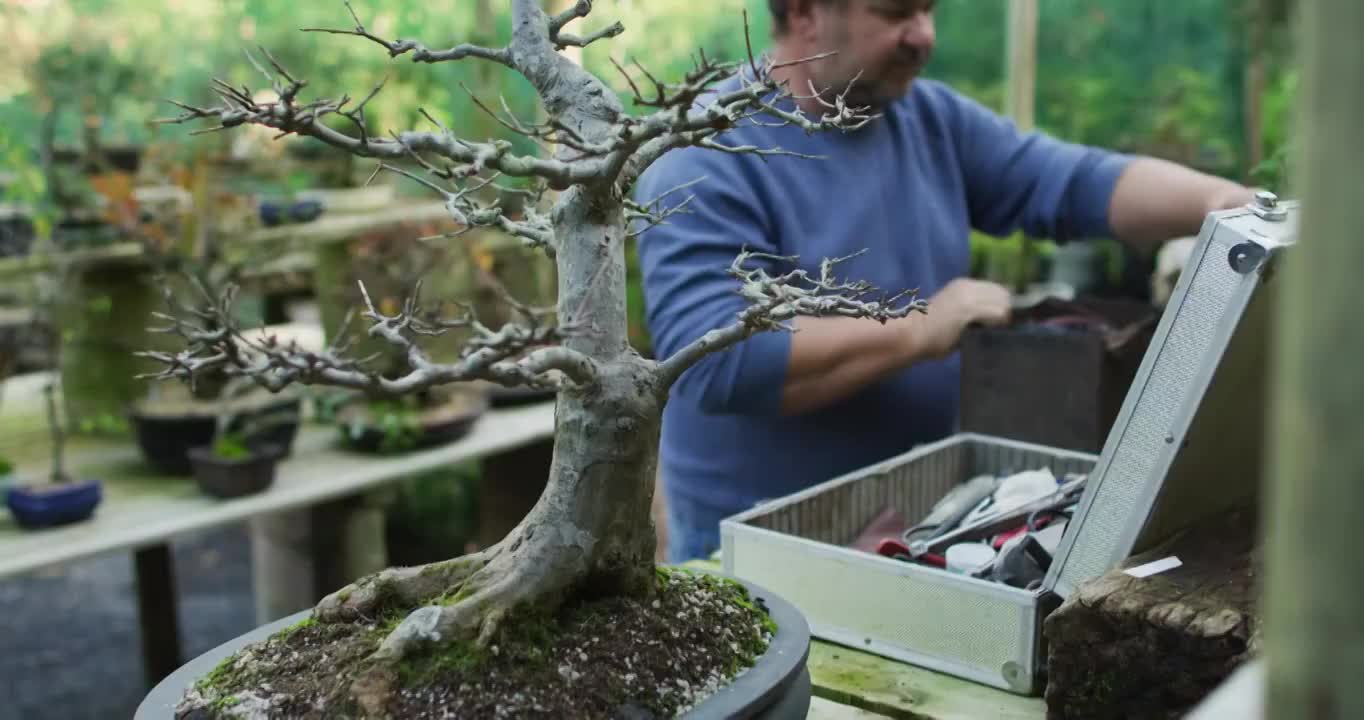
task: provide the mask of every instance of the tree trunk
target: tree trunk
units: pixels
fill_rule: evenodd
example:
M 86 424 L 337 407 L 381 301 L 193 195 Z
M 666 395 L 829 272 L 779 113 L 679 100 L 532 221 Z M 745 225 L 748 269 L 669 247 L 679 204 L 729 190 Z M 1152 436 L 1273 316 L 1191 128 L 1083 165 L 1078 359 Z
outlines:
M 450 604 L 424 605 L 411 613 L 383 642 L 376 657 L 397 661 L 425 645 L 476 637 L 480 645 L 489 642 L 500 625 L 514 611 L 554 609 L 566 599 L 615 594 L 647 594 L 653 588 L 655 537 L 651 511 L 661 412 L 655 365 L 630 353 L 601 366 L 598 383 L 585 391 L 561 393 L 556 412 L 556 444 L 547 488 L 526 518 L 500 544 L 478 553 L 418 568 L 392 568 L 330 595 L 318 605 L 318 616 L 325 622 L 345 621 L 371 615 L 392 603 L 412 608 L 439 596 L 451 596 Z
M 597 372 L 594 383 L 560 391 L 556 411 L 555 447 L 546 489 L 528 515 L 501 543 L 478 553 L 425 567 L 390 569 L 324 599 L 317 612 L 324 621 L 351 619 L 394 600 L 412 607 L 438 596 L 452 596 L 449 604 L 424 605 L 411 613 L 383 642 L 375 658 L 396 661 L 422 646 L 472 637 L 486 644 L 509 613 L 530 608 L 553 609 L 567 598 L 607 594 L 645 594 L 654 587 L 655 537 L 651 512 L 663 396 L 657 364 L 637 356 L 627 340 L 624 202 L 614 186 L 575 185 L 564 190 L 550 212 L 555 232 L 559 321 L 566 333 L 562 345 L 593 360 Z M 534 0 L 516 0 L 514 35 L 517 69 L 537 87 L 550 114 L 588 142 L 604 142 L 622 111 L 618 98 L 597 79 L 553 50 L 548 40 L 548 18 Z M 577 151 L 560 147 L 561 157 Z
M 1364 113 L 1364 46 L 1356 37 L 1364 22 L 1364 4 L 1353 0 L 1322 0 L 1298 3 L 1303 34 L 1299 41 L 1303 72 L 1298 123 L 1302 197 L 1300 239 L 1285 267 L 1271 393 L 1274 410 L 1268 435 L 1271 484 L 1267 493 L 1268 538 L 1266 616 L 1267 704 L 1270 718 L 1360 718 L 1364 711 L 1364 624 L 1360 599 L 1364 594 L 1364 562 L 1359 561 L 1357 535 L 1360 508 L 1364 506 L 1364 420 L 1359 399 L 1364 396 L 1364 377 L 1355 365 L 1364 353 L 1364 335 L 1354 303 L 1364 259 L 1364 205 L 1358 198 L 1364 183 L 1364 136 L 1359 125 Z

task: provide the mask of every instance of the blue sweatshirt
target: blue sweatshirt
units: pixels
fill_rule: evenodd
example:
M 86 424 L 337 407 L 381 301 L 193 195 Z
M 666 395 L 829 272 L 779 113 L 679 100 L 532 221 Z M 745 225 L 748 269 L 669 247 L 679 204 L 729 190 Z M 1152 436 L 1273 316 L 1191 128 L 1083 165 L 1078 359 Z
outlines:
M 1128 158 L 1036 134 L 1021 134 L 1012 123 L 938 82 L 918 79 L 908 93 L 860 131 L 807 133 L 796 127 L 771 128 L 745 122 L 717 139 L 727 146 L 750 145 L 824 156 L 820 159 L 732 154 L 712 149 L 688 148 L 668 152 L 639 179 L 632 197 L 646 203 L 670 189 L 704 176 L 705 180 L 665 198 L 664 209 L 693 196 L 687 210 L 642 233 L 639 244 L 648 325 L 657 359 L 667 358 L 709 330 L 731 324 L 746 304 L 727 268 L 742 249 L 799 257 L 798 265 L 817 275 L 821 259 L 867 251 L 837 268 L 842 278 L 869 281 L 884 290 L 917 289 L 925 300 L 953 279 L 968 275 L 970 229 L 1001 236 L 1020 230 L 1059 241 L 1106 236 L 1109 196 Z M 730 514 L 904 452 L 954 432 L 959 403 L 959 357 L 920 363 L 902 370 L 832 406 L 794 417 L 778 412 L 792 336 L 783 330 L 762 332 L 693 366 L 674 384 L 663 415 L 660 467 L 666 495 Z M 791 270 L 791 266 L 765 263 L 770 274 Z M 716 90 L 736 87 L 733 77 Z

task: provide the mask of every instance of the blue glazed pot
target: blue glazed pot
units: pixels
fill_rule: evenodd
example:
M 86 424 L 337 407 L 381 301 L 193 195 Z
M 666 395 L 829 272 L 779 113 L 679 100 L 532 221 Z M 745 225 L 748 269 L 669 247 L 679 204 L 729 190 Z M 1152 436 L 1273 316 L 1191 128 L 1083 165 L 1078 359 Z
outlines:
M 102 484 L 98 479 L 54 485 L 9 487 L 6 493 L 6 502 L 16 521 L 23 527 L 33 529 L 63 525 L 88 519 L 102 500 Z

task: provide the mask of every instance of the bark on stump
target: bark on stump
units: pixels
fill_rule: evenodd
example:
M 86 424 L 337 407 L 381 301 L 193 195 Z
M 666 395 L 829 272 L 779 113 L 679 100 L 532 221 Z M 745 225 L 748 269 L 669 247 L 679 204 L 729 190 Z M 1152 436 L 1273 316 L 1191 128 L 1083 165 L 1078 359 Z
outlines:
M 1260 625 L 1255 606 L 1258 565 L 1255 518 L 1248 512 L 1237 512 L 1204 523 L 1147 552 L 1133 557 L 1121 567 L 1085 584 L 1044 621 L 1044 633 L 1048 648 L 1048 684 L 1045 695 L 1049 720 L 1077 718 L 1180 718 L 1228 677 L 1242 663 L 1258 653 Z M 1128 576 L 1123 570 L 1172 555 L 1184 565 L 1143 579 Z

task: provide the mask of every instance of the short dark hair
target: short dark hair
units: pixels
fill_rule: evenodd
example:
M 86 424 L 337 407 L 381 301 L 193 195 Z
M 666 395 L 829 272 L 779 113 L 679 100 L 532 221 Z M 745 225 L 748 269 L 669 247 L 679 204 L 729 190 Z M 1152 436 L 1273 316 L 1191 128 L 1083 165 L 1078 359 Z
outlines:
M 788 30 L 787 17 L 789 0 L 768 0 L 769 9 L 772 16 L 772 33 L 776 36 L 784 35 Z M 817 4 L 842 6 L 847 0 L 810 0 Z

